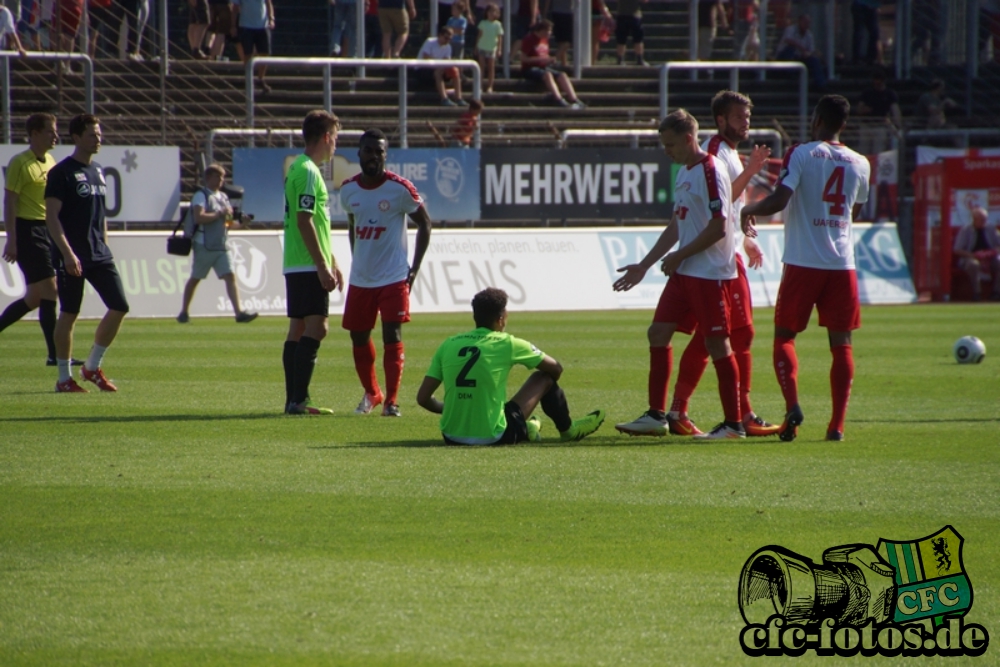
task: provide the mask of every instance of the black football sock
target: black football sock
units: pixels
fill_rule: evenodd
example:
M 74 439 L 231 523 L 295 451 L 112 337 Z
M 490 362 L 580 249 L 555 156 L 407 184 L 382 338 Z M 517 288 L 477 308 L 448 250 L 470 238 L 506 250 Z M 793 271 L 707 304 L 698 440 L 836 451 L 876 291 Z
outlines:
M 568 430 L 572 425 L 572 421 L 566 398 L 564 393 L 557 383 L 553 383 L 552 387 L 542 398 L 540 402 L 543 412 L 553 421 L 560 432 Z
M 284 344 L 282 359 L 285 379 L 286 399 L 286 406 L 292 402 L 294 391 L 294 383 L 295 371 L 294 367 L 295 353 L 298 343 L 295 341 L 286 341 Z
M 14 323 L 20 320 L 31 310 L 22 298 L 10 304 L 0 316 L 0 331 L 2 331 Z
M 302 336 L 299 340 L 295 351 L 294 360 L 293 402 L 297 404 L 306 401 L 309 397 L 309 387 L 321 341 L 310 337 Z
M 54 332 L 57 320 L 56 313 L 56 302 L 52 300 L 41 299 L 39 307 L 39 323 L 45 339 L 48 350 L 48 358 L 52 359 L 56 359 L 56 350 L 54 340 Z

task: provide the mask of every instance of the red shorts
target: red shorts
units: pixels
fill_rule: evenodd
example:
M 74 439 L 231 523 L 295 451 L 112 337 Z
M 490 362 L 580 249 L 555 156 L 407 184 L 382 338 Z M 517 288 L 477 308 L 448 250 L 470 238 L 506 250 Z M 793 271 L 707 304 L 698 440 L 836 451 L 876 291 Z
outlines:
M 730 310 L 729 301 L 732 288 L 728 283 L 734 283 L 738 279 L 726 280 L 712 280 L 687 276 L 675 273 L 669 280 L 661 296 L 653 317 L 653 323 L 676 323 L 679 327 L 696 321 L 698 330 L 707 337 L 714 336 L 728 336 L 730 331 Z
M 375 328 L 376 318 L 380 313 L 383 324 L 410 322 L 409 307 L 409 288 L 406 280 L 394 284 L 373 288 L 358 287 L 353 285 L 349 285 L 342 326 L 342 328 L 351 331 L 370 331 Z
M 797 333 L 806 330 L 814 304 L 819 312 L 819 325 L 833 331 L 850 331 L 860 328 L 861 322 L 856 270 L 831 270 L 810 268 L 785 264 L 775 307 L 775 325 Z
M 57 18 L 60 32 L 67 37 L 73 37 L 77 34 L 82 19 L 83 11 L 83 4 L 82 0 L 60 0 L 58 4 L 58 13 Z
M 725 281 L 729 291 L 730 323 L 730 331 L 753 325 L 752 312 L 752 302 L 747 273 L 741 256 L 737 252 L 736 256 L 738 275 L 737 280 Z M 692 313 L 682 322 L 678 322 L 676 330 L 682 333 L 691 335 L 695 330 L 698 322 Z

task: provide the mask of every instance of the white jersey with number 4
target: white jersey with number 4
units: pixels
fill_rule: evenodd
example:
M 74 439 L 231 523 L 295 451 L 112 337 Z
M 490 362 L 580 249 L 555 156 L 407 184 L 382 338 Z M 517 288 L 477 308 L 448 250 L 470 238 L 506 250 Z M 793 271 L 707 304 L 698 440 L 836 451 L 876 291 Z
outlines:
M 713 156 L 707 155 L 692 167 L 683 166 L 678 170 L 674 190 L 674 213 L 677 221 L 680 247 L 686 247 L 705 229 L 712 218 L 721 217 L 725 219 L 726 236 L 703 251 L 689 257 L 680 264 L 677 272 L 687 276 L 715 280 L 726 280 L 737 278 L 735 254 L 738 223 L 731 214 L 731 183 L 726 171 Z
M 868 201 L 870 165 L 865 157 L 839 143 L 815 141 L 790 148 L 785 156 L 778 184 L 793 191 L 786 211 L 784 263 L 809 268 L 840 270 L 855 269 L 855 262 L 852 217 L 853 205 Z
M 375 187 L 362 186 L 360 174 L 344 182 L 340 191 L 340 198 L 343 209 L 354 218 L 353 256 L 349 284 L 357 287 L 370 288 L 380 287 L 400 282 L 408 278 L 409 268 L 407 241 L 407 216 L 417 211 L 424 203 L 415 186 L 408 180 L 386 170 L 384 181 Z

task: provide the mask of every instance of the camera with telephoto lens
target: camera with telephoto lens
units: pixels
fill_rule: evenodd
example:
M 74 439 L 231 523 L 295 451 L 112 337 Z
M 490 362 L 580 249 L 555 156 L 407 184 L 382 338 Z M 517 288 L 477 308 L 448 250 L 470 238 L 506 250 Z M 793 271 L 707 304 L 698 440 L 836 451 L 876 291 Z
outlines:
M 253 221 L 255 216 L 252 214 L 244 213 L 240 207 L 233 207 L 233 218 L 238 221 L 244 223 Z
M 891 619 L 896 594 L 895 570 L 867 544 L 852 544 L 830 548 L 823 553 L 822 564 L 816 564 L 805 557 L 779 546 L 773 545 L 758 550 L 746 561 L 741 574 L 739 586 L 739 602 L 741 613 L 748 624 L 765 624 L 772 615 L 779 614 L 788 624 L 803 625 L 819 623 L 828 618 L 834 619 L 837 624 L 864 625 L 870 618 L 877 624 Z

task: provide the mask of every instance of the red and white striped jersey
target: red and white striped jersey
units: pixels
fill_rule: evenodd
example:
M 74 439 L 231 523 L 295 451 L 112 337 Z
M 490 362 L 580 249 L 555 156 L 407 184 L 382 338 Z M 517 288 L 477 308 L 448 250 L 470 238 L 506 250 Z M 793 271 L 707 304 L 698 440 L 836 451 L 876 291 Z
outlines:
M 726 236 L 707 249 L 684 260 L 677 271 L 683 275 L 714 280 L 732 279 L 737 277 L 735 254 L 739 219 L 732 216 L 731 183 L 727 172 L 713 156 L 707 155 L 692 167 L 682 166 L 679 170 L 674 185 L 674 213 L 677 220 L 680 248 L 688 245 L 705 229 L 712 218 L 720 217 L 725 219 Z

